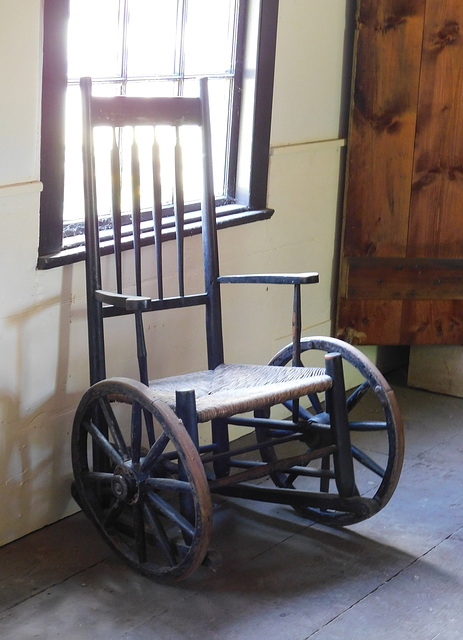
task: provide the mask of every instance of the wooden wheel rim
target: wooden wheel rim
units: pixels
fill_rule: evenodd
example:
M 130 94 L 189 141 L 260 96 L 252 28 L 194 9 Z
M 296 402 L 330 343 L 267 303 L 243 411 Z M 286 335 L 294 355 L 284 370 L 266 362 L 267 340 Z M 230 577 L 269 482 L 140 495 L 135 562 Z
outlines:
M 180 580 L 184 578 L 200 565 L 206 555 L 212 530 L 212 509 L 209 489 L 203 466 L 198 453 L 194 445 L 179 419 L 167 405 L 156 401 L 150 389 L 137 381 L 123 378 L 113 378 L 96 383 L 85 393 L 78 407 L 74 421 L 72 439 L 72 457 L 76 488 L 84 511 L 92 520 L 100 533 L 109 545 L 131 565 L 144 574 L 155 578 Z M 140 562 L 134 552 L 120 542 L 108 529 L 104 520 L 104 510 L 89 490 L 86 481 L 89 465 L 87 445 L 88 439 L 94 440 L 84 424 L 92 410 L 97 406 L 101 399 L 131 405 L 138 403 L 142 410 L 149 412 L 175 449 L 182 464 L 191 488 L 191 496 L 194 506 L 194 532 L 187 546 L 187 551 L 174 566 L 159 566 L 150 562 Z M 115 482 L 124 484 L 124 479 Z
M 335 338 L 315 336 L 301 339 L 301 353 L 311 350 L 340 353 L 343 358 L 358 370 L 369 384 L 379 401 L 384 412 L 387 427 L 389 449 L 388 460 L 384 476 L 375 493 L 374 499 L 378 506 L 377 511 L 383 508 L 390 499 L 396 488 L 402 468 L 404 453 L 404 437 L 402 420 L 394 394 L 384 377 L 374 364 L 360 351 L 351 345 Z M 307 508 L 307 516 L 325 524 L 331 524 L 335 526 L 343 526 L 358 522 L 364 518 L 351 514 L 335 514 L 328 516 L 322 513 L 319 514 L 311 508 Z M 276 366 L 284 366 L 292 360 L 292 345 L 290 344 L 279 351 L 268 364 Z

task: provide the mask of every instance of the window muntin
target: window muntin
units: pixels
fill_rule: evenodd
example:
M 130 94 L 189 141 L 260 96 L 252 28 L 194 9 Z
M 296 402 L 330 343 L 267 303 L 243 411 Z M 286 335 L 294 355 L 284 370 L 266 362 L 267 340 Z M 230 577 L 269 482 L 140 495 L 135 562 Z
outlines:
M 68 86 L 66 104 L 65 186 L 63 216 L 65 244 L 72 244 L 72 237 L 82 229 L 84 205 L 82 186 L 80 93 L 78 83 L 80 76 L 89 75 L 93 78 L 93 94 L 98 95 L 144 95 L 149 96 L 198 95 L 197 76 L 205 75 L 210 78 L 209 84 L 216 198 L 220 203 L 229 202 L 228 173 L 231 141 L 237 139 L 232 137 L 233 114 L 237 109 L 235 102 L 238 94 L 234 89 L 236 61 L 237 21 L 240 0 L 179 0 L 167 2 L 140 0 L 70 0 L 70 14 L 68 34 Z M 185 202 L 199 202 L 201 194 L 195 187 L 201 183 L 199 179 L 193 179 L 185 195 Z M 142 208 L 150 209 L 150 189 L 142 189 Z M 122 157 L 126 155 L 124 148 L 125 140 L 133 137 L 133 133 L 125 132 L 120 137 Z M 105 193 L 99 210 L 110 213 L 110 201 Z M 137 143 L 145 148 L 142 131 L 135 132 Z M 102 135 L 96 138 L 95 145 L 105 147 L 106 136 Z M 167 180 L 163 186 L 165 195 L 172 190 Z M 82 32 L 90 45 L 82 46 Z M 188 143 L 183 149 L 188 163 Z M 129 211 L 130 200 L 126 198 L 124 203 Z M 171 203 L 171 197 L 167 197 L 166 204 Z

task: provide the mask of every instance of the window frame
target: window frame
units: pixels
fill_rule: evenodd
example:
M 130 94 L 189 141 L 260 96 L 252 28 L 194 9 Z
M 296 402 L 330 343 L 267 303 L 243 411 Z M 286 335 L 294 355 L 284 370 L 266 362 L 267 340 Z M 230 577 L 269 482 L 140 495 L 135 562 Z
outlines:
M 279 0 L 244 0 L 246 16 L 241 15 L 241 19 L 246 19 L 244 54 L 236 63 L 236 75 L 241 74 L 242 96 L 240 103 L 240 129 L 251 134 L 241 134 L 236 149 L 237 157 L 231 160 L 237 168 L 235 179 L 235 204 L 217 208 L 217 223 L 219 228 L 233 226 L 247 222 L 269 218 L 273 212 L 266 207 L 270 140 L 278 8 Z M 85 246 L 79 246 L 63 249 L 64 156 L 65 152 L 65 106 L 67 83 L 67 23 L 69 16 L 69 0 L 44 0 L 43 42 L 41 180 L 43 186 L 40 205 L 39 242 L 37 269 L 46 269 L 83 260 L 85 256 Z M 193 231 L 200 232 L 200 215 Z M 101 253 L 111 252 L 110 248 L 106 251 L 103 243 Z M 166 217 L 166 231 L 171 225 Z

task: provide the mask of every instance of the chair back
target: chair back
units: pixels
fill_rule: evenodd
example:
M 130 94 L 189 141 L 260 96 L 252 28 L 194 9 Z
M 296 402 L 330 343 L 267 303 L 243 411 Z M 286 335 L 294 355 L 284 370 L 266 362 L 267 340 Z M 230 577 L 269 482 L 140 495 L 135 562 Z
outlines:
M 105 364 L 103 318 L 131 313 L 136 317 L 137 345 L 141 380 L 147 384 L 146 352 L 142 315 L 149 311 L 206 305 L 206 333 L 209 369 L 223 363 L 223 354 L 215 205 L 207 79 L 201 79 L 199 97 L 93 97 L 91 78 L 81 78 L 83 114 L 83 154 L 85 215 L 87 307 L 89 335 L 90 373 L 91 384 L 106 377 Z M 193 293 L 185 291 L 184 239 L 200 228 L 202 235 L 204 270 L 204 289 Z M 176 246 L 177 260 L 177 290 L 166 297 L 162 246 L 164 241 L 174 237 Z M 101 254 L 114 253 L 114 271 L 108 284 L 102 282 Z M 188 198 L 202 181 L 202 188 L 199 198 L 201 203 L 200 216 L 189 209 Z M 193 130 L 198 137 L 198 158 L 193 160 Z M 152 245 L 153 251 L 148 255 L 143 245 Z M 134 260 L 128 260 L 124 251 L 127 247 Z M 147 290 L 146 283 L 155 284 L 155 291 Z M 188 183 L 186 168 L 194 174 Z

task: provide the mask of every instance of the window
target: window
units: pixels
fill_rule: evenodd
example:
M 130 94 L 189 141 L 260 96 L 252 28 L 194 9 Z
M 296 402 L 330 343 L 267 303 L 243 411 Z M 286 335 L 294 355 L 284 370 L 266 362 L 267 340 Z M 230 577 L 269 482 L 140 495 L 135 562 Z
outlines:
M 94 92 L 103 95 L 192 95 L 196 90 L 196 77 L 203 75 L 209 76 L 214 144 L 215 182 L 219 224 L 235 224 L 244 220 L 268 216 L 271 212 L 265 209 L 271 108 L 278 0 L 116 0 L 44 0 L 44 40 L 42 124 L 41 177 L 44 186 L 41 201 L 40 223 L 39 268 L 47 268 L 83 258 L 83 207 L 81 161 L 79 76 L 90 75 L 93 79 Z

